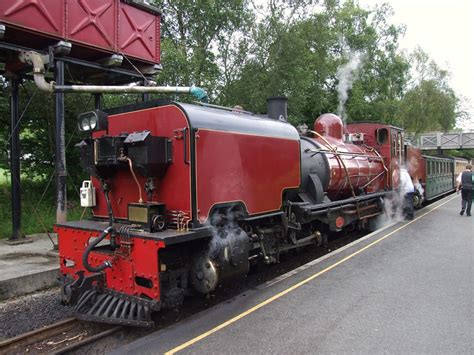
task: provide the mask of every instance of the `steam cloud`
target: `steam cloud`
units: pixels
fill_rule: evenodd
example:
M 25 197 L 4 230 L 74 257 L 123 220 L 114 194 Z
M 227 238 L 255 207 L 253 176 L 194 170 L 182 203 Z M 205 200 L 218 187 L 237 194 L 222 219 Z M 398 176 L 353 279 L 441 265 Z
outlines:
M 384 199 L 384 214 L 378 216 L 376 220 L 376 228 L 379 229 L 387 225 L 395 222 L 399 222 L 404 220 L 403 206 L 404 202 L 404 192 L 399 189 L 398 188 L 391 196 Z M 418 181 L 418 176 L 413 176 L 414 180 L 412 180 L 414 186 L 415 192 L 418 192 L 420 196 L 424 196 L 424 189 Z M 416 171 L 416 167 L 411 164 L 408 161 L 407 164 L 401 168 L 405 167 L 409 171 L 413 169 Z
M 348 98 L 348 92 L 352 87 L 353 83 L 357 77 L 358 72 L 363 63 L 364 55 L 362 52 L 359 51 L 349 52 L 348 57 L 349 61 L 345 64 L 341 66 L 337 69 L 337 74 L 338 82 L 337 86 L 338 96 L 338 105 L 337 114 L 343 119 L 344 123 L 346 119 L 345 104 Z
M 236 219 L 235 212 L 229 208 L 224 215 L 214 215 L 211 219 L 211 223 L 207 225 L 211 227 L 212 237 L 209 246 L 209 255 L 217 260 L 222 255 L 226 261 L 229 261 L 231 250 L 234 246 L 239 245 L 247 238 L 245 233 L 240 229 Z

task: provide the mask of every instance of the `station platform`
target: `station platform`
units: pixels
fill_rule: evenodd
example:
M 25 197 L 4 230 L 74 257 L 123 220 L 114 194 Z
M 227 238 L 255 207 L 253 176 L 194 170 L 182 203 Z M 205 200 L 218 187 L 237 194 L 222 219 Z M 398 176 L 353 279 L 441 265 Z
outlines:
M 407 222 L 400 222 L 373 233 L 353 243 L 265 284 L 162 330 L 158 331 L 116 350 L 113 354 L 159 354 L 190 353 L 194 354 L 339 353 L 474 353 L 474 319 L 473 315 L 474 277 L 474 217 L 460 216 L 460 195 L 450 195 L 418 212 L 414 220 Z
M 10 298 L 30 293 L 56 285 L 59 269 L 59 259 L 57 251 L 53 250 L 53 241 L 57 246 L 57 236 L 51 232 L 52 242 L 46 234 L 37 234 L 26 237 L 26 243 L 13 243 L 7 240 L 0 240 L 0 301 Z

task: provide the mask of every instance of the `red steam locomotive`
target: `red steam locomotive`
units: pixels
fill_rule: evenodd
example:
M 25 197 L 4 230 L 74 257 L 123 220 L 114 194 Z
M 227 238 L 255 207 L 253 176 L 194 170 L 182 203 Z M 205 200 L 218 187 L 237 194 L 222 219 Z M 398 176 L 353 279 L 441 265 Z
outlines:
M 398 169 L 404 155 L 402 131 L 394 126 L 374 123 L 348 124 L 344 134 L 342 120 L 334 114 L 325 114 L 316 119 L 313 129 L 305 137 L 286 121 L 286 98 L 271 98 L 269 102 L 269 117 L 236 110 L 158 100 L 103 111 L 94 111 L 80 115 L 79 126 L 84 131 L 90 131 L 90 137 L 79 144 L 83 166 L 93 176 L 81 188 L 81 204 L 92 209 L 93 219 L 55 225 L 59 238 L 63 302 L 74 305 L 76 316 L 81 319 L 138 326 L 152 326 L 151 313 L 162 308 L 179 306 L 189 292 L 210 293 L 220 284 L 246 274 L 253 263 L 277 263 L 281 254 L 302 246 L 323 244 L 328 231 L 338 231 L 348 226 L 370 228 L 376 217 L 383 212 L 383 198 L 398 186 Z

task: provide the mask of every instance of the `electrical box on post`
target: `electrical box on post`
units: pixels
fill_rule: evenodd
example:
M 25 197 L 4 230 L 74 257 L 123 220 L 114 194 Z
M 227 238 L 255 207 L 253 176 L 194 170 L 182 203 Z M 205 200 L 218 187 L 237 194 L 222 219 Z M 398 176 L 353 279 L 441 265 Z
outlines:
M 85 180 L 87 181 L 83 181 L 82 187 L 80 189 L 80 197 L 81 207 L 95 207 L 96 205 L 96 193 L 95 188 L 90 180 Z

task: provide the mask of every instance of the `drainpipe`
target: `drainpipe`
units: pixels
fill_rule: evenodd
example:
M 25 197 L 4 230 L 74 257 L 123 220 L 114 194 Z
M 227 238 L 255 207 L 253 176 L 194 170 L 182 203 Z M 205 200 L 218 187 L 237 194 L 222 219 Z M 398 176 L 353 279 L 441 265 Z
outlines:
M 44 75 L 45 73 L 44 69 L 45 61 L 42 55 L 33 51 L 24 51 L 19 54 L 19 58 L 23 63 L 32 65 L 34 78 L 35 83 L 40 90 L 52 93 L 142 93 L 140 94 L 149 93 L 184 94 L 189 94 L 193 96 L 198 100 L 204 102 L 208 102 L 208 96 L 204 89 L 193 86 L 189 87 L 165 86 L 119 86 L 85 85 L 58 85 L 53 81 L 47 82 Z

